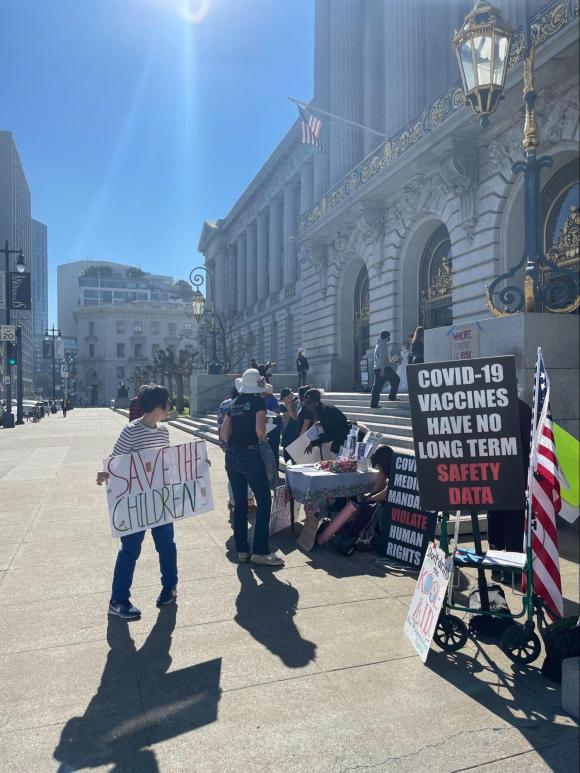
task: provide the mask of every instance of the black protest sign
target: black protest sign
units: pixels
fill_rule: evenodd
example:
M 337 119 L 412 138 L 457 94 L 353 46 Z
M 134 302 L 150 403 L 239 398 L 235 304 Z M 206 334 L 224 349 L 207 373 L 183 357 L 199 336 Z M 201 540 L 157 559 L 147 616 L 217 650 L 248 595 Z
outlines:
M 18 273 L 20 272 L 10 272 L 10 290 L 11 310 L 22 311 L 27 310 L 31 310 L 31 276 L 30 272 Z
M 393 453 L 386 504 L 382 508 L 380 518 L 380 528 L 385 538 L 382 547 L 383 554 L 404 564 L 420 568 L 429 543 L 435 537 L 436 521 L 436 513 L 421 511 L 419 501 L 419 492 L 416 473 L 416 460 L 411 456 Z
M 524 508 L 524 479 L 516 382 L 515 359 L 512 355 L 470 360 L 469 364 L 459 364 L 453 361 L 413 365 L 407 367 L 412 424 L 421 504 L 422 508 L 443 511 L 458 509 L 485 510 L 518 510 Z

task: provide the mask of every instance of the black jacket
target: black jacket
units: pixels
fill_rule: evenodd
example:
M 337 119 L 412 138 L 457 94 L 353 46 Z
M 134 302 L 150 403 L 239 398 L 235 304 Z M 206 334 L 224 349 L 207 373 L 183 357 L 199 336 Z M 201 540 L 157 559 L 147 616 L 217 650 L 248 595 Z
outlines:
M 333 453 L 338 453 L 341 447 L 344 443 L 349 433 L 350 425 L 345 415 L 341 410 L 334 406 L 321 403 L 320 407 L 317 413 L 317 417 L 320 422 L 323 431 L 313 443 L 314 446 L 320 446 L 325 443 L 332 442 L 331 449 Z
M 298 372 L 305 372 L 309 371 L 309 364 L 307 358 L 301 355 L 296 360 L 296 368 Z

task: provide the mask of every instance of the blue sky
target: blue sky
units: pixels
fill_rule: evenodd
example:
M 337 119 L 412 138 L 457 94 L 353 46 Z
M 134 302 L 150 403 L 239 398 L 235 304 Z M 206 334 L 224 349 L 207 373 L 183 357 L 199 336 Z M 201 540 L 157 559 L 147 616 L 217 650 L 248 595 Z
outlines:
M 201 258 L 196 249 L 202 221 L 224 216 L 294 121 L 297 109 L 285 99 L 289 95 L 307 100 L 312 96 L 314 0 L 0 0 L 3 45 L 0 84 L 0 129 L 13 131 L 32 193 L 33 217 L 47 224 L 49 240 L 50 321 L 56 320 L 56 265 L 85 257 L 118 261 L 185 278 Z

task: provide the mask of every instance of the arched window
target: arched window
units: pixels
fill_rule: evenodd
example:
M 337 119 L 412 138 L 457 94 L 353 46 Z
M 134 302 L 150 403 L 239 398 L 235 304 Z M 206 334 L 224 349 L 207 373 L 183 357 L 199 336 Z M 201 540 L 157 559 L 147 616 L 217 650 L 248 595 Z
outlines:
M 368 349 L 370 344 L 369 333 L 369 307 L 370 303 L 369 294 L 369 277 L 367 268 L 364 265 L 358 276 L 355 287 L 354 304 L 354 324 L 355 356 L 354 360 L 355 376 L 355 387 L 361 386 L 360 365 L 361 359 L 365 354 Z
M 580 190 L 578 161 L 573 161 L 562 168 L 547 184 L 542 194 L 542 209 L 544 228 L 543 236 L 545 254 L 553 263 L 578 272 L 580 265 L 580 221 L 579 202 Z M 558 280 L 558 273 L 548 270 L 542 272 L 542 286 L 548 289 L 545 300 L 552 311 L 578 311 L 577 304 L 573 303 L 576 289 L 573 282 L 568 279 L 570 293 L 565 291 L 560 295 L 563 289 L 562 282 Z
M 452 266 L 451 245 L 448 231 L 445 225 L 441 225 L 433 234 L 426 245 L 421 258 L 419 273 L 419 298 L 420 324 L 427 329 L 451 325 L 453 321 L 452 306 Z

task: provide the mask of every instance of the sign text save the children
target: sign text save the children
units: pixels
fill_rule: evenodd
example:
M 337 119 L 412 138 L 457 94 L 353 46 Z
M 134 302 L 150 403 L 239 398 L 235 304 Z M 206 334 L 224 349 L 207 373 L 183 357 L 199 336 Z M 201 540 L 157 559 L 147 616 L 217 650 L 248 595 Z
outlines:
M 119 537 L 203 513 L 213 509 L 211 483 L 205 441 L 199 440 L 180 445 L 140 450 L 132 453 L 106 458 L 103 468 L 110 474 L 107 487 L 107 496 L 111 528 L 114 537 Z

